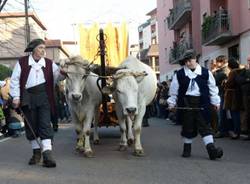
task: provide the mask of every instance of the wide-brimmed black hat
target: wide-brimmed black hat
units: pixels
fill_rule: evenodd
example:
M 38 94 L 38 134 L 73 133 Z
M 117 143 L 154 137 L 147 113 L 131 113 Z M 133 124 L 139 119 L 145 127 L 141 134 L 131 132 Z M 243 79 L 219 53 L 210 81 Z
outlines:
M 198 59 L 200 55 L 197 55 L 195 51 L 193 50 L 189 50 L 185 52 L 182 58 L 179 62 L 180 65 L 185 65 L 185 63 L 187 60 L 194 59 Z
M 24 51 L 25 52 L 32 52 L 37 46 L 41 44 L 45 44 L 45 41 L 42 39 L 35 39 L 31 41 L 28 45 Z

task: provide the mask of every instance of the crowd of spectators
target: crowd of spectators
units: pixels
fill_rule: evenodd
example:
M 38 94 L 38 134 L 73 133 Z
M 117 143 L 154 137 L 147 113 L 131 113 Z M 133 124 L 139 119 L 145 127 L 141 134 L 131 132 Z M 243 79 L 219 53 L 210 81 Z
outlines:
M 11 101 L 9 94 L 9 78 L 4 79 L 6 80 L 0 81 L 0 134 L 0 138 L 10 136 L 14 137 L 18 137 L 23 133 L 24 129 L 24 119 L 19 110 L 17 109 L 12 108 Z M 55 85 L 55 89 L 56 109 L 56 114 L 52 116 L 51 117 L 51 121 L 54 131 L 57 132 L 58 130 L 58 123 L 69 123 L 71 120 L 71 118 L 68 105 L 66 101 L 64 88 L 64 84 L 63 82 L 59 82 L 59 83 Z

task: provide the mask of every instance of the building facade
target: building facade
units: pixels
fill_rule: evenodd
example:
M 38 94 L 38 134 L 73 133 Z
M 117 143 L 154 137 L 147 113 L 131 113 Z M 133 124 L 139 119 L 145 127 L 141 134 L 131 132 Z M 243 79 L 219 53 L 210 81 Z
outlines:
M 247 56 L 250 54 L 250 23 L 249 19 L 250 15 L 250 0 L 166 0 L 157 0 L 157 14 L 159 33 L 159 53 L 161 80 L 165 80 L 172 76 L 175 70 L 179 68 L 178 62 L 187 50 L 192 50 L 201 55 L 199 62 L 208 69 L 211 61 L 220 55 L 224 55 L 228 57 L 234 57 L 239 59 L 240 63 L 245 64 Z
M 206 1 L 201 1 L 201 6 L 200 17 L 202 17 L 201 25 L 202 35 L 202 61 L 205 66 L 209 66 L 210 61 L 214 59 L 220 55 L 224 55 L 228 57 L 233 57 L 239 60 L 241 64 L 246 64 L 247 60 L 246 59 L 250 52 L 250 23 L 249 19 L 250 15 L 250 0 L 240 0 L 236 1 L 232 0 L 208 0 Z
M 145 15 L 150 16 L 150 17 L 146 22 L 142 24 L 138 27 L 139 39 L 139 59 L 143 62 L 151 67 L 156 73 L 158 80 L 160 75 L 159 64 L 159 57 L 158 38 L 158 31 L 157 10 L 156 8 L 154 9 Z
M 161 80 L 166 80 L 170 79 L 173 75 L 175 70 L 179 69 L 180 67 L 178 64 L 181 59 L 183 59 L 184 54 L 189 51 L 192 51 L 198 54 L 201 54 L 202 49 L 200 44 L 201 34 L 199 30 L 200 28 L 200 5 L 199 0 L 158 0 L 157 3 L 158 12 L 159 40 L 160 58 L 160 62 Z
M 25 23 L 25 13 L 0 13 L 0 64 L 13 68 L 19 57 L 25 55 L 24 50 L 26 47 L 27 43 L 26 41 L 27 39 Z M 37 38 L 41 38 L 46 40 L 46 46 L 47 46 L 46 50 L 47 54 L 46 57 L 55 60 L 59 60 L 59 59 L 68 57 L 69 55 L 60 40 L 50 40 L 46 39 L 46 33 L 47 29 L 44 25 L 34 13 L 29 13 L 30 38 L 30 40 Z
M 139 45 L 137 44 L 132 44 L 131 46 L 130 44 L 129 51 L 129 55 L 133 56 L 139 59 Z

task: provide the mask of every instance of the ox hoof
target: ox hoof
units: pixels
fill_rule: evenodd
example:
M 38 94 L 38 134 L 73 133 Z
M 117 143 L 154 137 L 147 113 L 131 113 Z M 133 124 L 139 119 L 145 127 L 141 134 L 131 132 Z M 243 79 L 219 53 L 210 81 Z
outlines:
M 134 144 L 134 140 L 132 139 L 128 139 L 127 144 L 128 142 L 128 146 L 132 146 Z
M 118 151 L 126 151 L 127 150 L 127 146 L 123 145 L 120 145 L 118 149 Z
M 84 148 L 82 147 L 76 147 L 76 149 L 75 150 L 80 153 L 84 152 Z
M 88 158 L 93 158 L 94 156 L 94 155 L 93 151 L 85 151 L 84 154 L 85 157 Z
M 134 156 L 141 157 L 145 156 L 145 154 L 143 150 L 135 150 L 133 154 Z
M 93 145 L 99 145 L 100 144 L 100 140 L 98 139 L 96 141 L 95 139 L 93 143 L 95 144 Z

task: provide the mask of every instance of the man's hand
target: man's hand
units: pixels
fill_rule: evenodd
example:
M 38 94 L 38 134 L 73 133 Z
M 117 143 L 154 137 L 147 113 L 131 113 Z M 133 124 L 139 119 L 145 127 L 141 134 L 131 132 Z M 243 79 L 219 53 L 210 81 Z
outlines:
M 64 68 L 60 68 L 60 70 L 59 70 L 61 75 L 67 76 L 67 73 L 62 69 Z
M 213 108 L 217 111 L 221 110 L 220 109 L 220 105 L 213 105 Z
M 170 112 L 174 112 L 175 113 L 176 112 L 176 108 L 174 104 L 169 104 L 168 109 Z
M 20 99 L 13 99 L 12 103 L 13 107 L 14 108 L 18 108 L 20 105 Z

